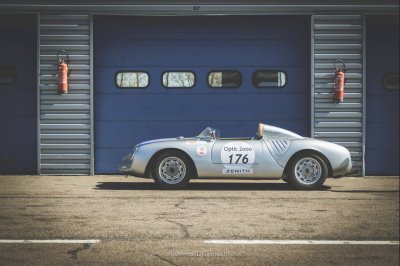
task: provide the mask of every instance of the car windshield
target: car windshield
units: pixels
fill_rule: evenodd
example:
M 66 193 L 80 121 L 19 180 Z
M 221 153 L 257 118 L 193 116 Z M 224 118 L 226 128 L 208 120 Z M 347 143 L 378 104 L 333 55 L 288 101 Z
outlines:
M 205 129 L 197 136 L 196 137 L 200 139 L 215 139 L 216 137 L 216 132 L 220 131 L 215 129 L 208 127 Z

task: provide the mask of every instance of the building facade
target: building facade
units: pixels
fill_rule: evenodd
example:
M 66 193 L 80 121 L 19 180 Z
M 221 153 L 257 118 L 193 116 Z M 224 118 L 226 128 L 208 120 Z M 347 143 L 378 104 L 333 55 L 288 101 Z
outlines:
M 254 135 L 259 122 L 279 126 L 305 136 L 326 140 L 345 146 L 350 150 L 357 175 L 399 175 L 399 9 L 397 1 L 253 1 L 171 1 L 118 1 L 111 4 L 104 1 L 1 1 L 0 6 L 0 136 L 0 174 L 42 174 L 81 175 L 118 173 L 118 161 L 138 142 L 159 137 L 193 136 L 206 126 L 220 128 L 223 135 L 229 137 Z M 344 102 L 336 102 L 332 96 L 336 59 L 344 60 L 346 71 Z M 58 90 L 58 55 L 59 50 L 67 50 L 69 57 L 69 92 L 61 95 Z

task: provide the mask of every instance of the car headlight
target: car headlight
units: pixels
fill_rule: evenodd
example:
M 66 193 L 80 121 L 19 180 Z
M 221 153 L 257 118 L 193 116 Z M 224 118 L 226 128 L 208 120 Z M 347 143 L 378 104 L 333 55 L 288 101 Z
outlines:
M 134 154 L 138 148 L 138 145 L 136 145 L 133 147 L 132 154 Z

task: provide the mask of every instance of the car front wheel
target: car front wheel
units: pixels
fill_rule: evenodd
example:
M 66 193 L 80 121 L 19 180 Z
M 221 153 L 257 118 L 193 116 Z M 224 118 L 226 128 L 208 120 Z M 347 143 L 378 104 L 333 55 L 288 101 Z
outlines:
M 328 168 L 324 160 L 318 156 L 311 154 L 301 154 L 292 159 L 289 166 L 289 172 L 288 174 L 290 183 L 296 187 L 300 189 L 315 189 L 320 187 L 325 181 L 327 177 L 328 173 Z
M 160 155 L 153 166 L 153 177 L 155 181 L 161 188 L 166 189 L 178 189 L 182 188 L 188 184 L 192 171 L 189 161 L 186 157 L 178 152 L 167 152 Z

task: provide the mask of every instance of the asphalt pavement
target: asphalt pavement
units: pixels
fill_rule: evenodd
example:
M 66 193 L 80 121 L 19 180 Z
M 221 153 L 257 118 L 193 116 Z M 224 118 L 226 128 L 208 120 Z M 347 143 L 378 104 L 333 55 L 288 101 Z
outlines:
M 209 265 L 399 265 L 399 177 L 379 177 L 328 179 L 321 190 L 311 191 L 299 191 L 282 181 L 246 180 L 193 180 L 186 189 L 169 191 L 158 189 L 152 180 L 118 176 L 0 176 L 0 265 Z M 224 245 L 220 240 L 228 240 Z M 242 241 L 237 243 L 229 240 Z

